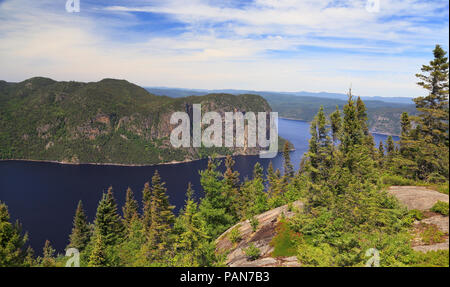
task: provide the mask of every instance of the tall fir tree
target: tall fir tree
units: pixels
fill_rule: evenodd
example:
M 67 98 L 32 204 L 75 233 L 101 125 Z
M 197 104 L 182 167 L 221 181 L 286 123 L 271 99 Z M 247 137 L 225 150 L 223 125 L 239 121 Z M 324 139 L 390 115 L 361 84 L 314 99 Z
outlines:
M 131 227 L 131 223 L 134 217 L 138 217 L 138 208 L 139 210 L 138 202 L 135 200 L 134 195 L 131 189 L 132 188 L 128 188 L 126 192 L 126 199 L 125 204 L 122 208 L 123 214 L 124 223 L 128 231 Z
M 94 245 L 93 250 L 90 255 L 88 265 L 90 267 L 103 267 L 107 266 L 107 255 L 105 243 L 101 234 L 97 234 L 95 237 Z
M 88 224 L 87 217 L 85 214 L 81 200 L 80 200 L 77 207 L 74 218 L 72 232 L 70 236 L 70 242 L 68 246 L 70 248 L 75 248 L 79 250 L 79 251 L 83 251 L 89 242 L 91 234 L 91 231 Z
M 124 226 L 121 218 L 118 213 L 118 209 L 113 193 L 111 186 L 106 193 L 103 193 L 102 198 L 98 204 L 96 216 L 95 221 L 95 230 L 96 236 L 101 235 L 103 243 L 107 246 L 114 245 L 118 243 L 123 240 L 125 233 Z
M 332 136 L 333 143 L 336 144 L 338 141 L 339 140 L 342 127 L 342 120 L 339 108 L 340 107 L 336 106 L 336 110 L 330 115 L 331 128 Z
M 5 267 L 22 266 L 24 258 L 24 252 L 23 248 L 27 240 L 27 235 L 23 236 L 21 228 L 19 223 L 13 224 L 10 221 L 10 215 L 7 207 L 4 203 L 0 201 L 0 267 Z
M 152 194 L 151 192 L 150 183 L 146 182 L 143 189 L 142 194 L 142 219 L 144 227 L 147 231 L 150 227 L 152 218 L 151 209 Z
M 284 170 L 284 176 L 286 180 L 286 181 L 290 181 L 294 176 L 294 168 L 291 162 L 290 155 L 290 146 L 289 142 L 286 141 L 283 148 L 283 154 L 284 166 L 283 164 Z
M 152 191 L 151 206 L 151 222 L 148 234 L 148 240 L 147 244 L 146 255 L 149 260 L 153 260 L 162 257 L 166 251 L 170 249 L 170 236 L 175 217 L 173 213 L 174 206 L 170 205 L 168 197 L 166 193 L 165 183 L 161 181 L 161 178 L 157 170 L 156 170 L 152 178 L 151 193 Z
M 46 240 L 43 249 L 43 254 L 42 263 L 41 263 L 43 267 L 55 267 L 56 265 L 56 261 L 54 257 L 56 251 L 51 245 L 50 241 L 48 240 Z

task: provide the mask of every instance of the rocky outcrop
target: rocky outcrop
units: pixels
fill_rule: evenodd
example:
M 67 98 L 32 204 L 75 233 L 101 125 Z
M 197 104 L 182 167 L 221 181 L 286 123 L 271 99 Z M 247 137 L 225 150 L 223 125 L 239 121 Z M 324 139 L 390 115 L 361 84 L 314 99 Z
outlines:
M 427 188 L 426 187 L 412 186 L 393 186 L 389 188 L 389 192 L 393 195 L 403 204 L 409 209 L 416 209 L 424 212 L 426 218 L 419 221 L 414 222 L 412 232 L 414 237 L 412 244 L 413 249 L 417 251 L 424 252 L 449 249 L 449 239 L 448 235 L 449 229 L 449 216 L 445 216 L 438 214 L 429 211 L 437 201 L 449 202 L 449 196 Z M 424 230 L 431 226 L 436 228 L 443 233 L 442 238 L 443 242 L 439 242 L 432 244 L 426 244 L 421 237 Z
M 216 241 L 217 251 L 220 253 L 228 252 L 226 262 L 227 266 L 234 267 L 265 267 L 286 266 L 293 267 L 300 266 L 296 257 L 285 257 L 273 258 L 271 254 L 274 248 L 270 244 L 276 233 L 276 227 L 281 217 L 290 218 L 295 215 L 295 209 L 303 209 L 303 202 L 297 201 L 292 204 L 291 208 L 287 205 L 270 210 L 255 217 L 259 224 L 257 229 L 254 233 L 249 220 L 247 220 L 239 223 L 230 228 L 219 237 Z M 244 250 L 251 244 L 260 249 L 260 257 L 256 260 L 250 261 L 245 254 Z M 238 228 L 242 239 L 239 243 L 233 244 L 229 238 L 230 233 L 234 228 Z

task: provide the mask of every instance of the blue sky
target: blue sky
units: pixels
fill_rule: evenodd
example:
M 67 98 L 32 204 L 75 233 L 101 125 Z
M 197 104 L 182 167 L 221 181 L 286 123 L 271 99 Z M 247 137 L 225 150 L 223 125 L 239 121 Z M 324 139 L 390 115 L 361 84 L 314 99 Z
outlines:
M 66 0 L 0 0 L 0 78 L 9 81 L 20 81 L 33 76 L 44 76 L 59 80 L 96 81 L 106 77 L 126 79 L 139 85 L 213 89 L 225 88 L 282 91 L 312 91 L 345 92 L 351 84 L 356 94 L 364 96 L 418 96 L 424 93 L 415 84 L 414 74 L 431 59 L 431 51 L 436 43 L 448 50 L 449 0 L 418 1 L 414 0 L 379 0 L 379 11 L 365 8 L 369 0 L 261 0 L 248 1 L 228 0 L 148 0 L 112 0 L 106 1 L 80 0 L 81 12 L 69 13 L 65 10 Z

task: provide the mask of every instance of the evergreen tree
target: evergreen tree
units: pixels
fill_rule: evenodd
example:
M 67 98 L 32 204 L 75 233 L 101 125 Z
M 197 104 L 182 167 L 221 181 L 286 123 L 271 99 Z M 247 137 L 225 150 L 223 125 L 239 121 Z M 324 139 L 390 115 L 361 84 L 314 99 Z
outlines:
M 341 144 L 341 151 L 345 154 L 349 153 L 353 149 L 359 147 L 363 142 L 363 131 L 361 127 L 361 122 L 358 116 L 358 112 L 354 104 L 352 93 L 350 88 L 348 95 L 348 100 L 347 105 L 344 106 L 344 111 L 343 132 Z
M 149 182 L 145 182 L 144 188 L 142 192 L 142 203 L 143 207 L 142 214 L 142 219 L 144 226 L 144 227 L 147 231 L 150 227 L 152 218 L 151 209 L 151 207 L 152 195 Z
M 417 84 L 427 90 L 429 94 L 427 96 L 415 98 L 416 107 L 419 112 L 419 116 L 414 119 L 421 125 L 421 132 L 424 136 L 428 137 L 431 142 L 437 145 L 441 143 L 445 144 L 448 149 L 449 143 L 449 104 L 448 100 L 449 90 L 449 66 L 448 59 L 445 52 L 440 45 L 436 45 L 435 49 L 433 50 L 434 60 L 430 61 L 429 65 L 423 65 L 421 69 L 422 74 L 416 74 L 420 81 Z
M 260 163 L 258 162 L 256 162 L 256 163 L 253 170 L 253 179 L 258 178 L 263 178 L 263 175 L 264 171 Z
M 50 241 L 48 240 L 46 240 L 43 249 L 43 253 L 42 266 L 45 267 L 55 267 L 56 263 L 54 256 L 54 255 L 56 251 L 51 245 Z
M 340 107 L 336 106 L 336 110 L 330 115 L 331 127 L 333 144 L 334 143 L 335 145 L 340 137 L 340 136 L 342 125 L 342 120 L 339 108 Z
M 218 162 L 211 158 L 208 163 L 208 168 L 200 172 L 200 181 L 205 195 L 200 204 L 199 208 L 201 215 L 205 220 L 208 234 L 211 238 L 215 238 L 222 233 L 233 224 L 238 219 L 230 213 L 233 201 L 229 199 L 224 191 L 226 185 L 222 179 L 222 174 L 217 170 Z
M 128 231 L 130 229 L 131 225 L 131 223 L 134 217 L 138 217 L 138 211 L 139 207 L 137 202 L 134 197 L 134 195 L 131 189 L 132 188 L 128 188 L 126 192 L 126 199 L 125 204 L 122 209 L 123 213 L 124 223 Z
M 228 200 L 227 209 L 226 211 L 234 217 L 237 217 L 239 213 L 239 204 L 241 200 L 239 172 L 233 170 L 235 162 L 231 156 L 228 154 L 225 160 L 225 164 L 226 170 L 223 176 L 224 180 L 223 191 L 224 195 Z
M 388 157 L 393 157 L 395 153 L 395 146 L 392 136 L 388 136 L 387 141 L 387 153 Z
M 147 258 L 151 260 L 158 259 L 170 248 L 170 240 L 171 229 L 175 219 L 174 215 L 172 211 L 174 207 L 169 204 L 169 200 L 166 194 L 166 188 L 164 187 L 165 183 L 161 181 L 158 171 L 156 170 L 152 178 L 151 193 L 152 191 L 151 208 L 151 222 L 148 234 L 148 239 L 146 253 Z
M 88 266 L 91 267 L 103 267 L 107 266 L 107 259 L 106 248 L 105 243 L 103 239 L 103 237 L 100 233 L 95 236 L 95 241 L 93 250 L 89 258 Z
M 97 210 L 95 221 L 95 227 L 96 237 L 101 236 L 102 243 L 107 246 L 114 245 L 120 242 L 124 237 L 124 226 L 121 219 L 120 215 L 118 213 L 118 209 L 113 193 L 111 186 L 106 193 L 104 193 L 98 205 Z
M 182 231 L 178 237 L 175 246 L 178 265 L 191 267 L 202 266 L 209 264 L 205 260 L 205 252 L 204 248 L 207 243 L 209 238 L 206 229 L 206 223 L 200 215 L 197 204 L 192 197 L 193 191 L 191 184 L 189 183 L 187 192 L 186 194 L 187 198 L 183 213 L 180 216 L 179 221 Z
M 70 236 L 70 242 L 67 248 L 75 248 L 79 250 L 79 251 L 83 251 L 89 242 L 91 234 L 88 224 L 87 218 L 83 209 L 82 201 L 80 200 L 77 207 L 74 218 L 72 232 Z
M 289 142 L 286 141 L 283 148 L 284 169 L 284 175 L 286 180 L 288 181 L 294 177 L 294 170 L 293 166 L 291 162 L 290 155 L 290 147 Z
M 369 135 L 369 131 L 367 123 L 368 118 L 366 108 L 364 102 L 360 99 L 362 98 L 358 97 L 356 102 L 357 116 L 359 120 L 361 128 L 362 129 L 365 136 L 367 136 Z
M 20 266 L 23 264 L 24 256 L 23 248 L 25 243 L 27 240 L 27 235 L 22 236 L 21 228 L 19 223 L 13 224 L 10 221 L 10 216 L 6 204 L 0 201 L 0 267 Z

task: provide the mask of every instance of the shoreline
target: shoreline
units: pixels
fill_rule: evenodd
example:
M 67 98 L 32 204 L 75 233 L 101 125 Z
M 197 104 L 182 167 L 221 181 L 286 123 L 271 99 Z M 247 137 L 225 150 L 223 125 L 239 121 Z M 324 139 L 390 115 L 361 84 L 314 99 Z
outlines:
M 208 159 L 209 158 L 194 159 L 190 160 L 178 161 L 165 162 L 153 164 L 134 164 L 112 163 L 89 163 L 91 162 L 84 163 L 80 162 L 80 163 L 69 162 L 50 160 L 44 160 L 22 159 L 0 159 L 0 163 L 9 161 L 18 162 L 22 162 L 45 163 L 50 163 L 64 165 L 70 165 L 74 166 L 79 165 L 107 166 L 130 167 L 152 167 L 162 165 L 174 165 L 193 162 Z M 233 157 L 238 156 L 258 156 L 258 154 L 253 154 L 255 155 L 250 154 L 244 155 L 246 154 L 238 154 L 236 155 L 232 155 Z M 221 155 L 214 157 L 218 159 L 222 159 L 227 156 Z M 282 153 L 279 150 L 277 154 Z M 294 149 L 290 151 L 294 151 Z

